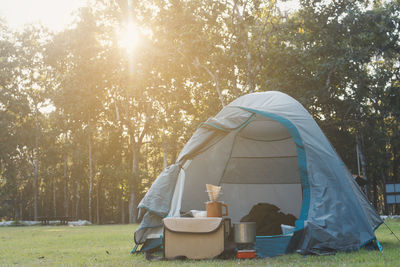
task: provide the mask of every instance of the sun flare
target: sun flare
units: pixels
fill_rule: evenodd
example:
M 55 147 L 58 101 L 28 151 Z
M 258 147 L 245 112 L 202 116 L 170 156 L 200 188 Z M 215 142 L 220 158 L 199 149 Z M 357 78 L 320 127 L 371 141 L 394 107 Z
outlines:
M 137 47 L 140 42 L 140 30 L 138 26 L 133 23 L 129 23 L 125 25 L 118 32 L 117 36 L 118 40 L 118 45 L 123 49 L 129 54 L 133 54 L 135 51 Z

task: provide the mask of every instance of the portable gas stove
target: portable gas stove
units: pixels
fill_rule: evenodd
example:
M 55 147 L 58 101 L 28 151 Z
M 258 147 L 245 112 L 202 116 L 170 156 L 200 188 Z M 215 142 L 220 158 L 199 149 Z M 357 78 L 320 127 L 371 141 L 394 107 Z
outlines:
M 254 222 L 242 222 L 240 223 L 235 223 L 234 225 L 234 229 L 236 248 L 236 257 L 240 259 L 248 259 L 257 257 L 256 251 L 255 251 L 254 247 L 256 236 L 256 223 Z
M 256 258 L 257 256 L 256 252 L 254 248 L 254 243 L 247 243 L 245 244 L 237 244 L 237 246 L 236 257 L 240 259 L 247 259 Z

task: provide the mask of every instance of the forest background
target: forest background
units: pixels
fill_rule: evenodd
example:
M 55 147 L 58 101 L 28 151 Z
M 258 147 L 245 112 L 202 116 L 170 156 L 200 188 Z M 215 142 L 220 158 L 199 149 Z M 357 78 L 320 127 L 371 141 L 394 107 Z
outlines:
M 0 21 L 0 220 L 36 220 L 41 216 L 67 216 L 99 223 L 136 223 L 136 206 L 162 169 L 175 161 L 179 152 L 201 122 L 214 115 L 225 105 L 239 96 L 253 92 L 276 90 L 289 94 L 300 102 L 312 115 L 351 171 L 367 178 L 367 195 L 380 213 L 399 213 L 384 204 L 384 182 L 400 182 L 400 4 L 398 0 L 378 1 L 354 1 L 346 0 L 326 1 L 300 0 L 298 10 L 283 13 L 276 1 L 212 0 L 91 0 L 88 5 L 79 9 L 72 24 L 56 34 L 38 24 L 27 25 L 21 30 L 12 30 L 4 21 Z

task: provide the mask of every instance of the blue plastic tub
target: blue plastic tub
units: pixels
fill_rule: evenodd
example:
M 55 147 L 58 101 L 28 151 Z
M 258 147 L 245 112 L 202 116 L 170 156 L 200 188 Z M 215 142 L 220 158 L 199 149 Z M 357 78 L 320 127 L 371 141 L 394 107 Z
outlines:
M 285 254 L 288 246 L 293 235 L 291 234 L 287 234 L 289 235 L 266 236 L 257 236 L 256 239 L 255 247 L 257 254 L 258 257 L 262 258 L 269 257 L 273 257 Z

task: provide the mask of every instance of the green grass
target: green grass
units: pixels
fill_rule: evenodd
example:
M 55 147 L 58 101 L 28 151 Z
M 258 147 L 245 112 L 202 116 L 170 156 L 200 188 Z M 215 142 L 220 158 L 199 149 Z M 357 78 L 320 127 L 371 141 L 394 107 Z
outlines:
M 253 260 L 222 260 L 186 261 L 168 261 L 150 262 L 146 261 L 143 255 L 130 255 L 129 253 L 133 246 L 133 233 L 137 226 L 133 225 L 109 225 L 105 226 L 85 226 L 79 227 L 57 226 L 9 227 L 0 227 L 0 266 L 7 266 L 15 265 L 24 266 L 145 266 L 149 265 L 156 266 L 230 266 L 234 265 L 247 266 L 364 266 L 400 266 L 400 244 L 383 224 L 376 233 L 379 240 L 384 248 L 384 252 L 362 250 L 351 253 L 341 253 L 331 256 L 303 256 L 296 254 L 287 255 L 274 258 Z M 386 222 L 399 237 L 400 235 L 400 220 L 390 220 Z

